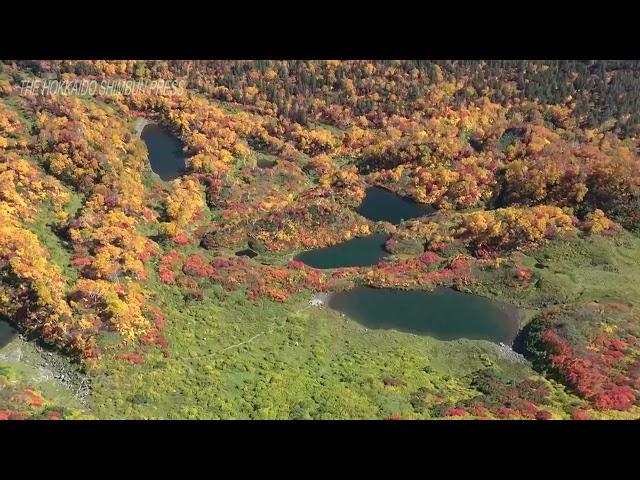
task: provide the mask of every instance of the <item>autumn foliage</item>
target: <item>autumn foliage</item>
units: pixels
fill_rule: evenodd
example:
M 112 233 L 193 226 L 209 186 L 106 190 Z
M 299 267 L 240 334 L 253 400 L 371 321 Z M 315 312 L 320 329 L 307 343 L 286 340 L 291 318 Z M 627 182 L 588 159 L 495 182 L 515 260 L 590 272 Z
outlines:
M 525 62 L 321 61 L 35 61 L 0 62 L 0 315 L 14 318 L 19 328 L 92 363 L 106 352 L 123 366 L 143 369 L 150 351 L 170 356 L 163 293 L 178 293 L 187 302 L 201 302 L 239 290 L 251 302 L 289 302 L 298 293 L 343 290 L 356 285 L 425 290 L 441 285 L 472 288 L 499 272 L 510 292 L 526 303 L 526 294 L 537 288 L 538 272 L 521 258 L 552 242 L 603 239 L 622 241 L 640 226 L 640 163 L 637 152 L 638 102 L 629 100 L 629 86 L 638 82 L 623 62 L 598 70 L 604 63 L 559 65 L 553 62 Z M 634 411 L 640 395 L 636 304 L 594 303 L 578 298 L 575 304 L 545 305 L 526 332 L 535 368 L 565 384 L 577 401 L 570 413 L 576 419 L 591 418 L 594 411 Z M 431 418 L 557 419 L 548 384 L 540 380 L 507 378 L 490 368 L 472 372 L 468 399 L 432 402 Z M 37 73 L 65 79 L 184 79 L 189 86 L 185 95 L 133 94 L 95 97 L 16 94 L 17 81 Z M 374 233 L 385 234 L 388 258 L 372 266 L 318 270 L 292 259 L 300 251 L 325 247 Z M 151 174 L 144 142 L 136 135 L 135 121 L 143 116 L 168 128 L 183 142 L 187 166 L 178 179 L 164 183 Z M 395 224 L 369 221 L 358 213 L 367 187 L 377 185 L 436 208 L 436 213 Z M 66 417 L 33 388 L 11 385 L 12 401 L 21 408 L 0 404 L 0 418 Z M 249 247 L 259 255 L 255 260 L 233 254 Z M 424 406 L 424 391 L 413 398 L 418 410 Z M 117 339 L 112 346 L 101 346 L 104 336 Z

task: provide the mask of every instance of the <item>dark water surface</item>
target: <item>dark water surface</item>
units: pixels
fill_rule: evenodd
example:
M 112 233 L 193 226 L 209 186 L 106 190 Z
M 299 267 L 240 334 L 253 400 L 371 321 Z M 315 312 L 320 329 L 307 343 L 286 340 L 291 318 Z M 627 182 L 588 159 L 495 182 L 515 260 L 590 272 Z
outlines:
M 488 340 L 497 343 L 501 342 L 511 345 L 520 327 L 522 311 L 516 307 L 498 303 L 482 297 L 458 292 L 448 288 L 438 288 L 431 292 L 421 291 L 408 291 L 384 288 L 359 287 L 346 291 L 333 294 L 328 303 L 330 307 L 345 314 L 364 326 L 374 329 L 390 329 L 435 337 L 442 340 L 451 340 L 460 338 Z
M 388 254 L 383 247 L 388 236 L 380 234 L 375 234 L 364 237 L 353 239 L 331 247 L 307 251 L 298 255 L 296 259 L 312 267 L 325 269 L 332 268 L 375 265 Z M 366 196 L 362 203 L 357 210 L 359 214 L 373 221 L 386 221 L 396 224 L 403 220 L 414 218 L 430 214 L 436 211 L 430 206 L 417 203 L 410 199 L 398 195 L 379 187 L 369 187 L 366 191 Z
M 417 203 L 408 198 L 397 195 L 385 189 L 378 187 L 369 187 L 366 191 L 366 196 L 362 203 L 357 210 L 359 214 L 372 221 L 387 221 L 394 224 L 398 224 L 403 220 L 419 217 L 433 213 L 435 210 L 431 206 Z
M 312 250 L 304 252 L 294 258 L 314 268 L 327 269 L 332 268 L 375 265 L 383 258 L 389 254 L 383 248 L 388 235 L 380 234 L 375 234 L 364 237 L 360 237 L 329 247 Z
M 17 335 L 17 331 L 7 322 L 1 319 L 0 320 L 0 349 L 6 345 L 14 339 Z
M 183 146 L 181 141 L 167 129 L 157 124 L 148 124 L 142 129 L 141 138 L 145 143 L 149 153 L 148 157 L 153 171 L 160 176 L 161 179 L 166 181 L 175 179 L 181 175 L 185 167 L 185 157 L 182 151 Z
M 251 258 L 258 256 L 258 253 L 254 251 L 251 249 L 246 249 L 244 250 L 243 250 L 235 252 L 235 255 L 238 256 L 245 256 Z

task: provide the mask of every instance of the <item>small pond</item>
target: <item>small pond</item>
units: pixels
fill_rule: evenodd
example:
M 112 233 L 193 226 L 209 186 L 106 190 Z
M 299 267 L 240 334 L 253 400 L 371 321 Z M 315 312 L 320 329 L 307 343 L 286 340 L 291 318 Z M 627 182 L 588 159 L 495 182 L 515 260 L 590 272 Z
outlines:
M 382 259 L 388 255 L 384 247 L 388 235 L 380 234 L 375 234 L 364 237 L 355 238 L 330 247 L 317 249 L 304 252 L 294 258 L 314 268 L 325 269 L 344 267 L 367 266 L 376 264 Z
M 366 195 L 362 203 L 356 210 L 359 214 L 372 221 L 386 221 L 393 224 L 397 224 L 404 220 L 415 218 L 430 214 L 435 211 L 430 205 L 420 204 L 409 198 L 401 196 L 380 187 L 369 187 L 366 191 Z
M 144 126 L 141 134 L 141 138 L 146 144 L 148 151 L 148 156 L 151 167 L 154 172 L 159 175 L 162 180 L 167 181 L 172 180 L 182 175 L 185 167 L 185 157 L 182 149 L 183 145 L 181 141 L 167 129 L 157 124 L 151 123 Z
M 10 342 L 17 336 L 17 332 L 9 323 L 4 320 L 0 319 L 0 349 L 6 345 Z
M 258 253 L 254 251 L 251 249 L 245 249 L 235 252 L 236 257 L 237 256 L 245 256 L 251 258 L 258 256 Z

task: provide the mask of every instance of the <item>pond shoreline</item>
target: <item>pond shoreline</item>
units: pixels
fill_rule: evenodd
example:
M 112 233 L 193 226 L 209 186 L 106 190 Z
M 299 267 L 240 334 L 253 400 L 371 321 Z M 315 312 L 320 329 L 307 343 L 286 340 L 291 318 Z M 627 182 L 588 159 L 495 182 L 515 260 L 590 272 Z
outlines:
M 153 121 L 147 118 L 143 117 L 136 119 L 135 125 L 136 135 L 138 139 L 139 139 L 143 138 L 141 136 L 145 126 L 154 123 Z
M 325 306 L 343 316 L 347 316 L 364 327 L 375 329 L 390 329 L 434 338 L 445 341 L 461 339 L 476 340 L 485 340 L 495 344 L 509 344 L 508 349 L 522 328 L 524 313 L 517 307 L 473 294 L 459 292 L 451 288 L 440 286 L 431 291 L 360 286 L 339 292 L 315 294 L 309 302 L 311 306 L 321 307 Z
M 182 140 L 159 122 L 148 118 L 143 117 L 136 120 L 135 127 L 137 136 L 146 144 L 148 154 L 147 157 L 151 170 L 155 174 L 163 181 L 171 181 L 183 175 L 186 168 L 186 158 L 183 150 L 184 146 Z
M 429 204 L 425 204 L 417 202 L 411 197 L 394 192 L 385 186 L 377 185 L 371 185 L 366 188 L 366 193 L 365 197 L 359 206 L 355 210 L 358 214 L 373 222 L 386 222 L 396 225 L 404 221 L 431 215 L 437 211 Z
M 389 256 L 389 252 L 386 251 L 384 247 L 385 243 L 388 238 L 388 234 L 375 233 L 359 237 L 355 237 L 328 247 L 324 247 L 301 252 L 294 257 L 294 260 L 300 261 L 310 267 L 323 270 L 338 268 L 365 267 L 378 264 L 380 261 Z

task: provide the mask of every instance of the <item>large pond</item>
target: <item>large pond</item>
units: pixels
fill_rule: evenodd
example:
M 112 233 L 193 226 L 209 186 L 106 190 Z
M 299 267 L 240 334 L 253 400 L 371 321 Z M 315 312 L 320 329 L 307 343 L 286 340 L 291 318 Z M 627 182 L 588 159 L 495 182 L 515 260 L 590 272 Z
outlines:
M 1 348 L 8 344 L 12 340 L 16 337 L 17 333 L 15 329 L 7 322 L 1 319 L 0 320 L 0 348 Z
M 150 123 L 144 126 L 141 134 L 141 138 L 146 144 L 148 151 L 148 156 L 151 167 L 154 172 L 159 175 L 161 179 L 167 181 L 172 180 L 178 177 L 182 174 L 185 167 L 185 157 L 182 150 L 183 145 L 181 141 L 167 129 L 157 124 Z
M 433 291 L 408 291 L 384 288 L 359 287 L 346 291 L 332 294 L 328 303 L 330 307 L 345 314 L 366 327 L 374 329 L 390 329 L 435 337 L 442 340 L 451 340 L 460 338 L 488 340 L 497 343 L 501 342 L 511 346 L 518 332 L 523 315 L 523 311 L 513 306 L 502 304 L 474 295 L 461 293 L 447 288 L 438 288 Z
M 359 214 L 372 221 L 386 221 L 394 224 L 398 224 L 402 221 L 430 214 L 434 212 L 433 207 L 423 204 L 419 204 L 408 198 L 400 196 L 383 188 L 377 187 L 369 187 L 366 191 L 366 196 L 362 203 L 357 210 Z
M 375 234 L 364 237 L 360 237 L 329 247 L 312 250 L 304 252 L 294 258 L 314 268 L 326 269 L 333 268 L 363 266 L 375 265 L 383 258 L 388 255 L 384 247 L 387 236 L 383 234 Z

